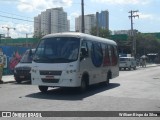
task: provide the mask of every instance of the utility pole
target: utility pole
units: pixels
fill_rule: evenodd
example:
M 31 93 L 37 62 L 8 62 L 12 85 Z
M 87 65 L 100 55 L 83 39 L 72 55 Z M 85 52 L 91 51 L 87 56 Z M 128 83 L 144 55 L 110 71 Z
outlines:
M 28 41 L 27 38 L 28 40 L 28 35 L 33 34 L 34 33 L 26 33 L 26 47 L 28 47 Z
M 9 33 L 10 29 L 16 30 L 16 28 L 8 27 L 1 27 L 3 28 L 7 28 L 7 38 L 9 38 Z
M 97 36 L 99 36 L 99 24 L 98 17 L 99 13 L 97 11 L 96 13 L 96 28 Z
M 82 13 L 82 20 L 81 29 L 82 33 L 85 33 L 85 29 L 84 16 L 84 0 L 81 0 Z
M 132 10 L 128 12 L 132 15 L 128 16 L 131 20 L 131 33 L 132 43 L 132 47 L 131 52 L 132 50 L 132 56 L 135 57 L 136 57 L 136 44 L 135 35 L 133 31 L 133 18 L 134 18 L 138 17 L 139 19 L 139 15 L 138 15 L 134 13 L 140 12 L 138 10 L 134 11 Z

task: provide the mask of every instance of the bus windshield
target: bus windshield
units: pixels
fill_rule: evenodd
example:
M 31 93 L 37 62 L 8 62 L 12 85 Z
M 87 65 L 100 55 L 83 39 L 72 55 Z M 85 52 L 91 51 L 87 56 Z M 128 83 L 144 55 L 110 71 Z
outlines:
M 127 58 L 120 58 L 120 62 L 127 61 L 129 59 Z
M 42 39 L 38 46 L 36 50 L 35 55 L 33 60 L 36 62 L 41 63 L 66 63 L 75 61 L 79 58 L 78 57 L 80 42 L 80 38 L 68 37 L 55 37 L 51 38 L 48 38 Z

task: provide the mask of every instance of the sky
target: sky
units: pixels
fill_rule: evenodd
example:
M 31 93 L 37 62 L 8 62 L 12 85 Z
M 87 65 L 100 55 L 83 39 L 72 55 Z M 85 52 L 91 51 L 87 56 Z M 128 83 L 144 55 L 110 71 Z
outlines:
M 4 34 L 7 35 L 7 30 L 6 26 L 10 28 L 9 32 L 9 36 L 13 38 L 27 37 L 26 36 L 27 33 L 30 36 L 28 37 L 33 36 L 34 27 L 34 17 L 36 16 L 47 9 L 59 7 L 63 7 L 64 11 L 67 12 L 68 18 L 70 21 L 70 30 L 73 31 L 75 30 L 75 17 L 77 17 L 82 14 L 81 13 L 81 0 L 0 0 L 0 34 Z M 160 0 L 84 0 L 84 13 L 85 15 L 90 14 L 95 14 L 96 12 L 100 12 L 106 10 L 110 11 L 109 12 L 109 28 L 111 31 L 118 30 L 127 30 L 131 29 L 131 21 L 128 16 L 130 16 L 130 15 L 129 11 L 133 10 L 134 11 L 139 11 L 134 15 L 139 15 L 139 18 L 137 17 L 133 19 L 133 28 L 138 30 L 139 32 L 146 33 L 160 32 L 160 10 L 158 9 L 160 5 Z

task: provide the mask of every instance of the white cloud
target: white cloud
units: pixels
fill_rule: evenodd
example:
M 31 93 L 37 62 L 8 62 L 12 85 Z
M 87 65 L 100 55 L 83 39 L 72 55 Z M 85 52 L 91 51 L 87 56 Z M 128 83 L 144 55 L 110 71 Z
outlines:
M 26 24 L 17 24 L 16 27 L 17 32 L 22 33 L 30 33 L 33 27 L 32 25 Z
M 71 13 L 68 17 L 68 19 L 71 19 L 69 20 L 74 19 L 80 15 L 80 13 L 78 12 L 75 12 Z
M 8 32 L 6 27 L 10 28 L 9 31 L 9 36 L 11 36 L 13 38 L 17 38 L 21 37 L 25 38 L 26 36 L 26 34 L 31 34 L 32 36 L 33 30 L 33 25 L 26 24 L 20 23 L 22 24 L 16 24 L 12 22 L 7 22 L 9 23 L 3 23 L 3 25 L 0 25 L 0 26 L 4 27 L 1 31 L 1 33 L 5 34 L 6 38 L 7 36 L 7 32 Z M 13 29 L 14 28 L 16 29 Z
M 141 5 L 147 4 L 151 1 L 149 0 L 90 0 L 93 2 L 103 3 L 110 4 L 125 4 L 123 5 L 130 4 L 135 4 L 133 5 L 138 4 L 143 4 Z
M 41 11 L 49 8 L 60 7 L 70 7 L 72 4 L 72 0 L 18 0 L 20 1 L 17 7 L 20 11 L 24 11 L 31 12 L 35 10 L 39 10 Z
M 148 19 L 153 20 L 154 19 L 154 15 L 150 14 L 140 13 L 142 12 L 138 13 L 139 14 L 139 18 L 142 19 Z
M 78 12 L 75 12 L 71 13 L 68 17 L 68 18 L 70 21 L 70 30 L 73 31 L 75 30 L 75 18 L 79 16 L 81 14 Z

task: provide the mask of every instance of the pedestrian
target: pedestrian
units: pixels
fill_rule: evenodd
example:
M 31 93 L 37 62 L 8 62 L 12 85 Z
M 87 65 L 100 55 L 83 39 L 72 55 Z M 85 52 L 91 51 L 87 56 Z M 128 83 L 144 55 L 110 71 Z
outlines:
M 143 67 L 143 60 L 144 59 L 140 58 L 140 67 Z
M 146 59 L 145 58 L 143 59 L 144 67 L 146 67 Z

